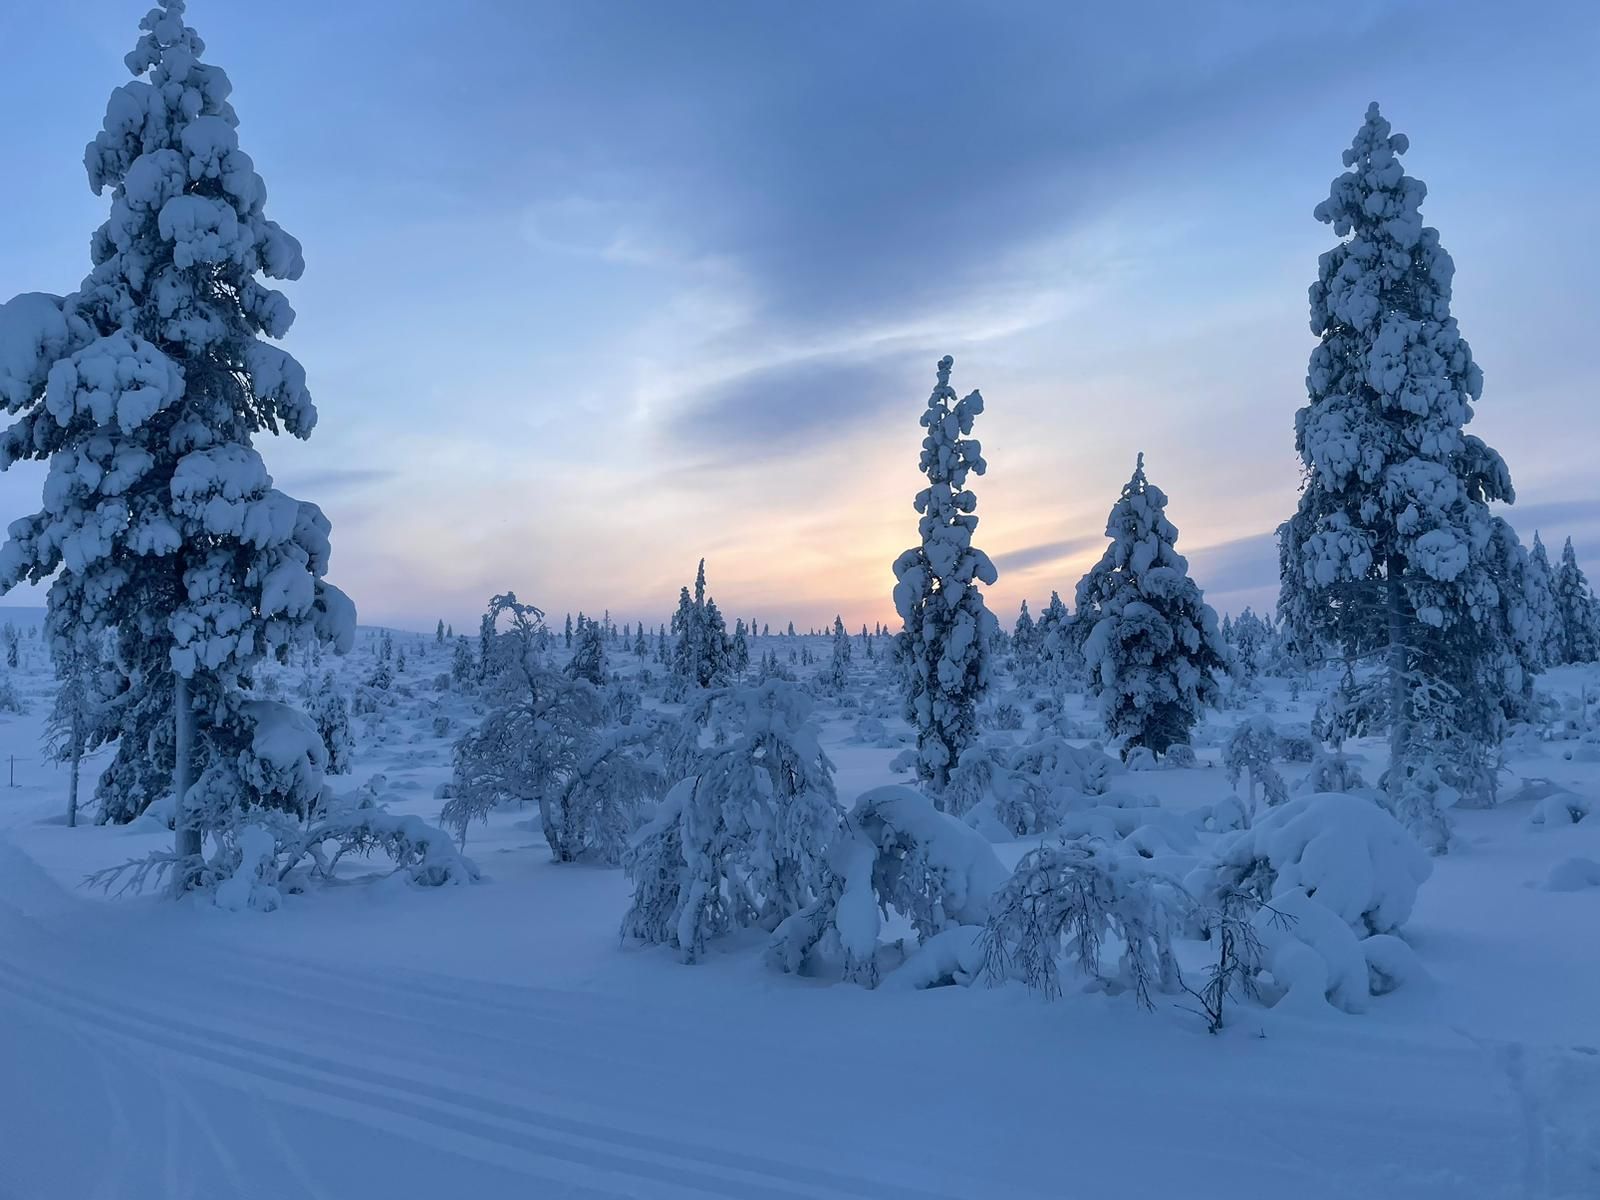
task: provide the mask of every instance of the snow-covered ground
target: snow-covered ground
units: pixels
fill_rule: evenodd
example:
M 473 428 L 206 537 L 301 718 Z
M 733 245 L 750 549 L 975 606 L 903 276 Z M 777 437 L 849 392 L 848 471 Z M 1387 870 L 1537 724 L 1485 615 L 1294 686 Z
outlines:
M 1569 861 L 1600 860 L 1600 820 L 1536 829 L 1512 779 L 1500 809 L 1454 813 L 1456 845 L 1436 862 L 1404 932 L 1428 974 L 1354 1014 L 1242 1008 L 1220 1037 L 1168 996 L 1144 1012 L 1127 997 L 1074 990 L 1051 1002 L 1018 986 L 879 991 L 778 974 L 763 966 L 757 938 L 732 938 L 695 966 L 618 940 L 628 885 L 619 870 L 551 863 L 533 809 L 497 812 L 468 831 L 467 849 L 487 876 L 481 885 L 422 890 L 388 879 L 313 890 L 266 914 L 85 890 L 86 873 L 169 843 L 158 824 L 65 827 L 65 771 L 40 760 L 40 729 L 52 685 L 41 644 L 24 637 L 22 666 L 10 675 L 28 711 L 0 716 L 0 768 L 15 754 L 16 786 L 0 793 L 0 1197 L 434 1196 L 1019 1197 L 1600 1197 L 1600 894 Z M 338 787 L 371 786 L 392 810 L 437 819 L 453 739 L 478 715 L 470 698 L 438 686 L 450 649 L 411 633 L 395 637 L 408 661 L 383 712 L 356 720 L 357 768 Z M 1244 711 L 1211 713 L 1196 768 L 1129 774 L 1119 785 L 1182 813 L 1230 792 L 1215 747 Z M 823 735 L 842 801 L 895 779 L 892 750 L 853 742 L 855 712 L 825 703 Z M 1600 798 L 1600 764 L 1575 740 L 1523 747 L 1510 761 L 1515 774 Z M 1565 698 L 1600 691 L 1600 672 L 1563 667 L 1539 685 Z M 1261 701 L 1279 722 L 1306 718 L 1281 681 L 1267 679 Z M 371 668 L 373 634 L 335 669 L 352 681 Z M 1027 847 L 997 847 L 1009 863 Z

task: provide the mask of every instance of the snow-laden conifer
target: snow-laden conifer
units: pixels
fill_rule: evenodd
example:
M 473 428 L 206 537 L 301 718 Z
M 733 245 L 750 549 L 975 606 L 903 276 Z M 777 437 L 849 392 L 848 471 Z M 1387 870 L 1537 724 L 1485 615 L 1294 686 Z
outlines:
M 1583 571 L 1577 562 L 1570 536 L 1565 542 L 1553 586 L 1553 593 L 1560 631 L 1561 661 L 1565 663 L 1593 662 L 1600 658 L 1600 629 L 1597 625 L 1594 595 Z
M 1187 572 L 1187 561 L 1175 549 L 1178 530 L 1165 516 L 1166 494 L 1146 479 L 1142 455 L 1109 516 L 1105 535 L 1111 540 L 1100 561 L 1084 576 L 1077 587 L 1075 627 L 1083 636 L 1081 653 L 1108 732 L 1122 741 L 1124 756 L 1139 746 L 1163 755 L 1172 744 L 1186 742 L 1205 705 L 1215 702 L 1218 694 L 1217 674 L 1227 671 L 1228 657 L 1214 613 Z
M 1346 167 L 1314 214 L 1343 240 L 1322 256 L 1310 294 L 1312 331 L 1320 338 L 1307 370 L 1308 403 L 1296 415 L 1296 443 L 1307 473 L 1297 512 L 1280 530 L 1284 597 L 1279 609 L 1301 643 L 1318 638 L 1342 643 L 1346 654 L 1381 652 L 1388 681 L 1391 736 L 1390 796 L 1396 800 L 1407 788 L 1411 757 L 1421 743 L 1413 727 L 1418 696 L 1454 694 L 1486 701 L 1459 716 L 1473 743 L 1491 754 L 1497 742 L 1503 673 L 1486 665 L 1505 659 L 1510 632 L 1497 583 L 1489 502 L 1514 499 L 1508 470 L 1496 451 L 1465 431 L 1482 388 L 1482 375 L 1449 310 L 1453 263 L 1419 213 L 1427 188 L 1403 170 L 1399 158 L 1409 147 L 1373 104 L 1344 159 Z M 1481 762 L 1466 762 L 1463 775 L 1493 779 Z
M 285 297 L 258 279 L 298 279 L 303 267 L 299 244 L 265 215 L 265 186 L 239 143 L 227 75 L 200 60 L 205 44 L 183 21 L 183 0 L 164 0 L 143 19 L 140 41 L 125 60 L 136 80 L 113 91 L 102 128 L 84 154 L 90 183 L 97 194 L 111 189 L 111 215 L 91 238 L 92 271 L 70 296 L 19 295 L 0 310 L 0 399 L 16 419 L 0 438 L 0 469 L 27 458 L 50 462 L 41 511 L 12 524 L 0 561 L 0 589 L 51 578 L 48 625 L 54 643 L 94 637 L 103 629 L 135 630 L 141 647 L 133 678 L 146 688 L 166 673 L 173 695 L 179 883 L 195 877 L 205 830 L 243 806 L 267 801 L 249 761 L 253 722 L 266 713 L 240 689 L 255 663 L 314 637 L 348 647 L 354 632 L 354 606 L 326 581 L 329 525 L 318 508 L 276 490 L 252 441 L 262 431 L 308 437 L 317 419 L 299 363 L 269 341 L 285 334 L 294 315 Z M 199 781 L 207 804 L 187 792 Z
M 1541 630 L 1539 661 L 1541 666 L 1558 666 L 1564 659 L 1563 631 L 1560 613 L 1555 596 L 1555 573 L 1549 560 L 1547 550 L 1537 531 L 1535 531 L 1526 569 L 1527 603 Z
M 979 441 L 971 437 L 975 417 L 983 411 L 983 398 L 977 390 L 960 399 L 948 382 L 954 359 L 947 355 L 937 364 L 937 383 L 919 423 L 926 430 L 919 464 L 929 483 L 916 497 L 921 543 L 896 559 L 894 601 L 904 626 L 896 641 L 907 687 L 906 716 L 918 734 L 918 777 L 936 787 L 942 787 L 962 752 L 977 736 L 976 707 L 990 682 L 990 643 L 997 626 L 977 584 L 995 584 L 998 575 L 989 557 L 971 543 L 977 523 L 975 496 L 966 486 L 970 474 L 982 475 L 986 469 Z

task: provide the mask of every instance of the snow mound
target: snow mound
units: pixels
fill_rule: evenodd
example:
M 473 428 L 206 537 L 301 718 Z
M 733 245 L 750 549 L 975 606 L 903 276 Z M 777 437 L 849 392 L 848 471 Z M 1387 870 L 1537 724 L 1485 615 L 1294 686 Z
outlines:
M 1549 829 L 1577 824 L 1589 816 L 1593 809 L 1592 803 L 1588 798 L 1560 787 L 1552 785 L 1550 789 L 1538 799 L 1527 819 L 1528 827 Z
M 1263 815 L 1252 828 L 1224 836 L 1217 846 L 1215 862 L 1189 878 L 1190 889 L 1198 895 L 1215 895 L 1230 889 L 1255 892 L 1274 906 L 1279 898 L 1298 889 L 1344 921 L 1358 936 L 1392 932 L 1409 919 L 1419 886 L 1431 876 L 1432 862 L 1413 837 L 1388 812 L 1369 800 L 1337 792 L 1297 797 Z
M 1600 862 L 1584 857 L 1572 857 L 1561 862 L 1551 870 L 1546 886 L 1550 891 L 1575 891 L 1600 887 Z

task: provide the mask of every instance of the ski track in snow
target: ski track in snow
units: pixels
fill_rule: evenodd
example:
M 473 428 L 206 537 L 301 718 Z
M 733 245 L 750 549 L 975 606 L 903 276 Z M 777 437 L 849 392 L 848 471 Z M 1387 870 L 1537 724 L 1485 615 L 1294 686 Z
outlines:
M 624 1023 L 620 1012 L 597 1016 L 587 995 L 534 994 L 526 1007 L 478 994 L 466 983 L 455 993 L 421 987 L 417 1014 L 406 1013 L 403 991 L 324 968 L 268 960 L 252 977 L 240 955 L 221 973 L 201 956 L 185 976 L 173 961 L 117 962 L 128 955 L 62 923 L 50 928 L 0 898 L 0 993 L 71 1036 L 94 1044 L 106 1072 L 117 1059 L 138 1063 L 161 1083 L 169 1152 L 172 1128 L 199 1136 L 236 1194 L 248 1194 L 223 1139 L 168 1073 L 173 1066 L 288 1104 L 346 1118 L 399 1137 L 421 1139 L 462 1157 L 492 1160 L 574 1196 L 885 1197 L 955 1195 L 707 1146 L 693 1146 L 649 1133 L 576 1119 L 543 1109 L 505 1075 L 459 1077 L 460 1060 L 427 1052 L 442 1031 L 468 1029 L 495 1013 L 516 1021 L 522 1033 L 480 1029 L 472 1036 L 538 1060 L 558 1053 L 581 1031 L 597 1044 L 659 1030 L 647 1011 Z M 127 967 L 106 1002 L 71 984 L 87 953 L 105 966 Z M 205 996 L 228 1020 L 175 1015 L 177 999 L 185 991 Z M 369 1062 L 397 1052 L 415 1060 L 410 1074 L 378 1068 Z M 594 1069 L 647 1063 L 587 1052 L 576 1056 Z M 186 1183 L 170 1153 L 163 1195 L 182 1195 Z M 122 1100 L 107 1076 L 106 1099 L 120 1113 Z M 285 1172 L 306 1181 L 305 1167 L 290 1158 Z M 112 1131 L 120 1162 L 127 1135 Z M 329 1028 L 320 1023 L 335 1013 L 344 1019 Z M 17 868 L 16 851 L 8 852 L 6 865 Z

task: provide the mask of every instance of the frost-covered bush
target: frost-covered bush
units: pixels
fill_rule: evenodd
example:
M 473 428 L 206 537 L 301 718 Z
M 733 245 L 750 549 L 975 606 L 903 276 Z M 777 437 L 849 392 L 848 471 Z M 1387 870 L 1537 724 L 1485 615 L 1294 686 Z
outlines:
M 1347 754 L 1341 750 L 1325 750 L 1319 747 L 1314 755 L 1309 772 L 1296 787 L 1297 792 L 1312 794 L 1335 792 L 1350 793 L 1366 787 L 1359 765 Z
M 1199 764 L 1193 747 L 1187 743 L 1175 743 L 1170 745 L 1164 760 L 1165 766 L 1170 769 L 1193 769 Z
M 880 940 L 884 915 L 892 911 L 908 921 L 922 944 L 956 928 L 981 926 L 988 918 L 991 899 L 1007 875 L 986 839 L 950 815 L 939 812 L 924 794 L 905 786 L 891 785 L 870 790 L 859 798 L 829 856 L 827 882 L 815 902 L 786 919 L 776 930 L 768 948 L 768 962 L 791 972 L 832 962 L 848 977 L 873 987 L 885 965 Z
M 2 676 L 0 680 L 0 712 L 6 712 L 18 715 L 26 713 L 27 709 L 26 703 L 17 689 L 14 682 L 10 676 Z
M 1136 858 L 1125 857 L 1088 838 L 1043 846 L 1028 852 L 994 900 L 986 934 L 987 970 L 992 979 L 1017 978 L 1051 996 L 1059 995 L 1062 962 L 1072 964 L 1094 985 L 1114 991 L 1131 991 L 1143 1006 L 1152 1007 L 1151 991 L 1173 992 L 1181 988 L 1181 977 L 1171 943 L 1190 905 L 1184 890 L 1162 875 L 1149 872 Z M 1102 955 L 1108 940 L 1120 952 L 1114 971 L 1102 971 Z
M 992 716 L 992 724 L 995 729 L 1008 732 L 1021 731 L 1024 723 L 1024 715 L 1020 706 L 1013 701 L 1007 700 L 999 703 L 995 706 Z
M 350 724 L 350 705 L 333 672 L 326 672 L 317 686 L 308 689 L 308 714 L 314 723 L 327 751 L 327 773 L 331 775 L 344 775 L 351 771 L 354 759 L 354 747 Z
M 634 838 L 622 860 L 635 892 L 622 926 L 624 936 L 674 946 L 689 963 L 701 956 L 712 939 L 735 928 L 775 929 L 785 918 L 813 903 L 828 885 L 827 857 L 843 821 L 832 779 L 834 766 L 818 745 L 812 698 L 796 685 L 773 681 L 705 696 L 685 717 L 686 736 L 671 758 L 694 763 L 692 773 L 673 786 L 655 819 Z M 708 725 L 721 743 L 700 749 L 699 732 Z
M 1243 773 L 1249 773 L 1247 796 L 1251 810 L 1256 807 L 1258 787 L 1265 805 L 1275 806 L 1284 802 L 1288 797 L 1287 784 L 1273 765 L 1273 757 L 1278 747 L 1278 737 L 1271 721 L 1262 715 L 1243 719 L 1236 727 L 1224 749 L 1223 763 L 1229 782 L 1236 788 Z
M 1277 907 L 1282 895 L 1297 889 L 1345 923 L 1359 936 L 1394 932 L 1409 918 L 1419 886 L 1431 875 L 1431 860 L 1414 839 L 1388 812 L 1368 798 L 1333 793 L 1296 797 L 1262 815 L 1252 827 L 1223 837 L 1216 846 L 1214 862 L 1196 871 L 1188 880 L 1189 890 L 1205 903 L 1229 891 L 1248 892 Z
M 1259 906 L 1254 897 L 1239 892 L 1227 892 L 1220 896 L 1214 906 L 1200 908 L 1191 913 L 1188 921 L 1215 949 L 1215 956 L 1209 963 L 1204 981 L 1198 988 L 1186 983 L 1182 987 L 1200 1006 L 1200 1014 L 1206 1019 L 1209 1033 L 1219 1033 L 1226 1024 L 1226 1005 L 1230 998 L 1253 1000 L 1259 998 L 1258 978 L 1263 966 L 1265 947 L 1256 929 L 1255 919 Z
M 1318 746 L 1316 738 L 1306 725 L 1285 725 L 1275 728 L 1275 756 L 1282 761 L 1292 763 L 1311 763 L 1315 757 Z
M 965 750 L 939 799 L 945 811 L 964 817 L 976 827 L 994 827 L 1014 838 L 1057 828 L 1069 806 L 1105 792 L 1109 780 L 1123 771 L 1122 765 L 1097 750 L 1078 748 L 1057 737 L 1043 737 L 1019 746 L 994 735 Z
M 590 684 L 537 666 L 522 673 L 508 673 L 501 679 L 518 678 L 521 684 L 455 744 L 452 796 L 440 816 L 464 846 L 467 826 L 503 803 L 532 802 L 538 804 L 544 836 L 557 862 L 567 862 L 589 857 L 608 863 L 620 862 L 625 843 L 637 827 L 643 804 L 660 790 L 661 775 L 653 753 L 659 730 L 648 720 L 625 726 L 607 725 L 602 695 Z

